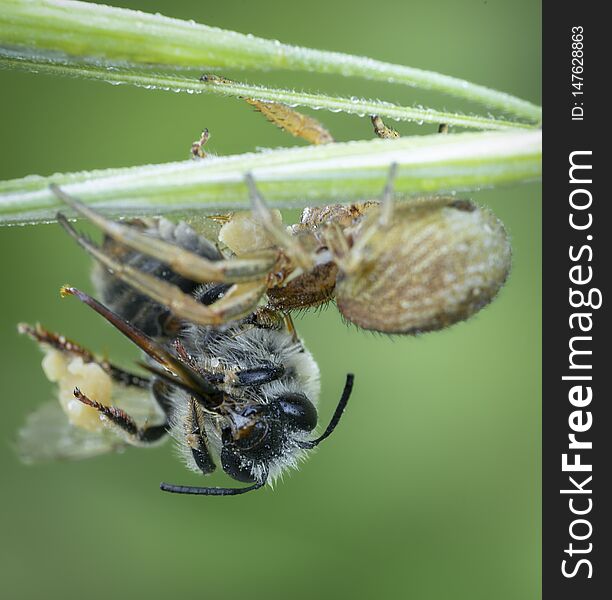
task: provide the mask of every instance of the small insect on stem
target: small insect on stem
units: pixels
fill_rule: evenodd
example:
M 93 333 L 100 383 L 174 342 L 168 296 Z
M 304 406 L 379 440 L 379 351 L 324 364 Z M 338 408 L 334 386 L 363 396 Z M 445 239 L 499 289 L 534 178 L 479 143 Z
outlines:
M 202 133 L 200 138 L 198 141 L 194 141 L 192 145 L 191 151 L 193 158 L 197 159 L 201 159 L 206 158 L 207 154 L 203 149 L 204 145 L 206 144 L 210 137 L 208 128 L 205 128 Z
M 301 138 L 314 145 L 320 145 L 334 142 L 334 138 L 328 130 L 316 119 L 297 111 L 285 104 L 246 97 L 242 97 L 246 103 L 252 106 L 270 122 L 295 137 Z M 200 77 L 201 82 L 213 85 L 224 85 L 234 83 L 226 78 L 209 74 L 205 74 Z
M 374 128 L 374 131 L 377 136 L 382 139 L 395 139 L 400 137 L 400 134 L 395 130 L 385 125 L 382 119 L 377 115 L 371 115 L 371 121 Z

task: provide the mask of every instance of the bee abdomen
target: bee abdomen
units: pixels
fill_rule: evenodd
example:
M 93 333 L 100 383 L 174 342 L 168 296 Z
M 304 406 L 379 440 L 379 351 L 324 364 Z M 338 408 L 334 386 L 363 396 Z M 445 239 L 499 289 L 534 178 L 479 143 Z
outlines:
M 167 333 L 165 329 L 170 314 L 166 307 L 137 292 L 130 286 L 118 279 L 102 266 L 95 264 L 92 274 L 92 280 L 103 302 L 114 312 L 151 337 L 164 337 Z M 162 218 L 144 222 L 138 221 L 131 224 L 135 227 L 141 227 L 150 235 L 168 242 L 211 260 L 221 260 L 221 256 L 215 247 L 206 239 L 197 235 L 191 227 L 183 222 L 176 224 Z M 143 254 L 130 250 L 106 236 L 104 243 L 104 250 L 122 262 L 177 286 L 185 293 L 193 293 L 201 282 L 194 282 L 179 275 L 159 261 Z

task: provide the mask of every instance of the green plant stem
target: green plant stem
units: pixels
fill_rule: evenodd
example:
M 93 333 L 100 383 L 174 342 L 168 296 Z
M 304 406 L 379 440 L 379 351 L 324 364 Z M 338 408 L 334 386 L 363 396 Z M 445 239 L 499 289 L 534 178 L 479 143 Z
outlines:
M 541 131 L 509 131 L 421 136 L 391 140 L 375 140 L 304 147 L 191 161 L 117 169 L 52 175 L 48 177 L 33 176 L 0 183 L 0 224 L 17 224 L 54 220 L 55 212 L 63 206 L 48 188 L 52 182 L 110 215 L 181 213 L 197 210 L 224 210 L 250 207 L 243 175 L 251 171 L 270 205 L 281 207 L 305 207 L 310 205 L 352 201 L 378 197 L 386 179 L 389 165 L 394 162 L 399 166 L 395 191 L 402 195 L 448 192 L 537 179 L 541 174 Z
M 213 68 L 285 69 L 352 76 L 434 90 L 470 100 L 534 122 L 541 121 L 541 107 L 508 94 L 456 78 L 432 72 L 347 54 L 309 49 L 194 23 L 136 11 L 88 3 L 63 0 L 4 0 L 0 14 L 0 45 L 61 52 L 75 57 L 92 57 L 133 67 L 155 64 L 176 68 L 196 68 L 202 70 Z
M 67 60 L 61 62 L 38 57 L 25 58 L 14 53 L 0 48 L 0 67 L 32 71 L 54 75 L 92 79 L 114 84 L 125 84 L 168 91 L 192 93 L 210 93 L 227 96 L 247 97 L 261 100 L 278 102 L 294 106 L 300 106 L 359 115 L 375 115 L 400 121 L 413 121 L 421 123 L 445 123 L 452 126 L 476 129 L 502 130 L 515 128 L 534 129 L 535 125 L 474 115 L 467 115 L 424 108 L 405 107 L 374 100 L 338 97 L 287 90 L 269 88 L 235 82 L 221 83 L 203 82 L 198 79 L 165 73 L 156 73 L 148 71 L 138 71 L 115 68 L 111 69 L 89 64 L 77 63 Z

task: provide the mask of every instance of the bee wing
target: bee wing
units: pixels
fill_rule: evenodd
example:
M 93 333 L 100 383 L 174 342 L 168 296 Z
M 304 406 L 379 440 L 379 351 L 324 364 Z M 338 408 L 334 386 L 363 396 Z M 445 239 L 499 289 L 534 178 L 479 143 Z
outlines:
M 18 432 L 17 443 L 17 451 L 22 461 L 29 464 L 42 463 L 59 460 L 72 460 L 88 458 L 122 448 L 126 445 L 124 441 L 110 429 L 104 429 L 98 432 L 90 432 L 75 426 L 70 423 L 57 401 L 52 401 L 43 405 L 28 416 L 24 425 Z
M 128 387 L 120 384 L 116 384 L 113 393 L 113 404 L 127 413 L 131 417 L 141 426 L 145 425 L 149 423 L 153 424 L 165 421 L 165 415 L 150 391 L 134 387 Z

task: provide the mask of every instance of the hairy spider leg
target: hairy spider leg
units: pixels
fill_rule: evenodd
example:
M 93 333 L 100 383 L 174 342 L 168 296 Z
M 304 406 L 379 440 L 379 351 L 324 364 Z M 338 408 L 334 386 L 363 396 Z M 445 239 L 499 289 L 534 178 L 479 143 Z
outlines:
M 115 259 L 94 243 L 76 231 L 62 213 L 57 213 L 57 220 L 82 248 L 103 265 L 116 277 L 141 293 L 169 309 L 176 317 L 207 326 L 217 326 L 244 317 L 253 312 L 267 289 L 266 280 L 261 280 L 234 284 L 220 299 L 210 305 L 202 304 L 191 295 L 184 292 L 177 286 L 136 269 Z
M 367 216 L 359 235 L 350 248 L 344 233 L 338 226 L 330 226 L 326 232 L 326 241 L 341 271 L 345 273 L 350 273 L 359 269 L 362 262 L 364 251 L 372 236 L 379 232 L 388 228 L 392 223 L 394 203 L 393 197 L 395 180 L 397 175 L 398 167 L 397 163 L 392 163 L 389 168 L 386 182 L 380 199 L 379 210 Z
M 276 224 L 272 216 L 270 209 L 266 204 L 256 185 L 253 177 L 251 173 L 245 174 L 245 181 L 247 185 L 253 214 L 257 218 L 268 233 L 276 243 L 298 267 L 305 271 L 311 270 L 315 265 L 314 257 L 306 250 L 302 246 L 299 241 L 289 234 L 281 224 Z
M 89 220 L 112 239 L 126 247 L 154 258 L 167 265 L 176 273 L 186 278 L 199 283 L 218 282 L 237 283 L 255 281 L 264 279 L 277 260 L 277 252 L 270 250 L 263 250 L 252 257 L 214 261 L 208 259 L 164 240 L 152 237 L 133 227 L 106 218 L 96 211 L 65 192 L 56 186 L 52 186 L 53 193 L 76 212 Z

